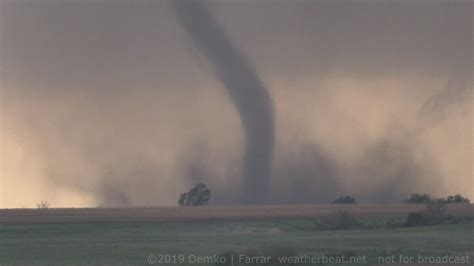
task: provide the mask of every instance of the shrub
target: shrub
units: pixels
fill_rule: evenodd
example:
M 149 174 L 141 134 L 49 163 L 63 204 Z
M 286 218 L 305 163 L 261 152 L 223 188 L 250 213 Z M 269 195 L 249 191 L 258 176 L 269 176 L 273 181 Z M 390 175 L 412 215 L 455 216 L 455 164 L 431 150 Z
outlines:
M 354 197 L 348 196 L 341 196 L 333 201 L 332 200 L 332 204 L 356 204 L 356 201 Z
M 453 219 L 453 215 L 446 215 L 446 204 L 442 201 L 434 201 L 426 204 L 425 210 L 418 212 L 412 212 L 408 214 L 404 224 L 405 227 L 420 226 L 429 226 L 441 224 L 449 221 Z
M 447 196 L 446 200 L 444 201 L 447 203 L 470 203 L 470 199 L 459 194 L 455 194 L 457 195 L 451 195 Z
M 411 194 L 409 198 L 405 200 L 404 199 L 404 203 L 428 203 L 432 201 L 431 197 L 427 194 L 423 194 L 413 193 L 415 194 Z
M 178 202 L 180 206 L 196 206 L 207 205 L 210 199 L 211 195 L 210 189 L 205 184 L 201 183 L 200 183 L 186 193 L 182 193 L 179 198 Z
M 358 229 L 364 227 L 363 223 L 356 217 L 351 213 L 346 211 L 342 211 L 335 214 L 330 215 L 319 218 L 315 220 L 315 230 L 339 230 Z
M 422 212 L 412 212 L 408 213 L 406 220 L 404 224 L 405 227 L 420 226 L 426 226 L 430 225 L 427 216 Z
M 41 200 L 43 201 L 38 202 L 36 205 L 38 209 L 45 209 L 49 208 L 50 204 L 50 202 L 46 200 Z
M 449 203 L 470 203 L 470 199 L 459 194 L 453 195 L 449 195 L 445 198 L 441 198 L 435 199 L 431 198 L 429 195 L 425 194 L 420 194 L 414 193 L 416 194 L 411 194 L 411 196 L 407 199 L 403 201 L 406 203 L 428 203 L 432 202 Z

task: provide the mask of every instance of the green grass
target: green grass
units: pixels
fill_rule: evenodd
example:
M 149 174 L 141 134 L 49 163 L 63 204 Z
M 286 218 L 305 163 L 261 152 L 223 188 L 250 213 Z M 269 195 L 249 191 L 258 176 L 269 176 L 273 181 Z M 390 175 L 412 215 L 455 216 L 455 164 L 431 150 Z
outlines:
M 254 250 L 285 248 L 294 249 L 299 254 L 336 254 L 367 255 L 370 261 L 374 261 L 376 256 L 397 254 L 414 255 L 420 254 L 427 255 L 462 254 L 474 251 L 473 223 L 463 224 L 391 229 L 377 226 L 388 221 L 397 221 L 402 219 L 398 216 L 384 218 L 364 217 L 366 224 L 372 223 L 374 229 L 333 231 L 312 231 L 313 220 L 283 220 L 260 222 L 222 222 L 204 223 L 194 222 L 172 223 L 119 223 L 20 225 L 0 225 L 0 265 L 147 265 L 146 260 L 149 254 L 184 254 L 211 255 L 231 251 L 236 253 Z

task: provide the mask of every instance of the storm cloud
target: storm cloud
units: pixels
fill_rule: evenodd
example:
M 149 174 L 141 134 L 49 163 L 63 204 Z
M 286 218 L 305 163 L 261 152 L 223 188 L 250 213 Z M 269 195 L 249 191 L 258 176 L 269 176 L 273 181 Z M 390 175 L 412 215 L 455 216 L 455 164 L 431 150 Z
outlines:
M 178 195 L 198 182 L 207 182 L 213 193 L 212 204 L 240 204 L 247 196 L 241 189 L 249 186 L 249 168 L 241 167 L 253 163 L 263 171 L 262 184 L 256 186 L 270 203 L 326 203 L 343 194 L 353 195 L 362 202 L 397 202 L 411 192 L 430 193 L 441 196 L 450 193 L 462 193 L 472 197 L 472 39 L 472 2 L 468 1 L 359 1 L 323 1 L 204 1 L 213 15 L 206 18 L 231 41 L 232 52 L 213 58 L 220 48 L 211 49 L 184 30 L 172 2 L 160 1 L 46 1 L 2 1 L 0 11 L 0 57 L 1 207 L 33 206 L 42 199 L 50 200 L 53 206 L 101 206 L 176 205 Z M 235 79 L 247 88 L 264 87 L 273 101 L 267 105 L 254 104 L 268 113 L 240 107 L 252 97 L 241 100 L 222 89 Z M 246 160 L 260 152 L 273 156 L 250 162 Z M 245 129 L 249 124 L 262 126 L 262 130 Z M 258 97 L 265 102 L 271 98 L 264 93 Z M 271 169 L 262 169 L 271 160 Z M 246 79 L 240 75 L 247 68 Z

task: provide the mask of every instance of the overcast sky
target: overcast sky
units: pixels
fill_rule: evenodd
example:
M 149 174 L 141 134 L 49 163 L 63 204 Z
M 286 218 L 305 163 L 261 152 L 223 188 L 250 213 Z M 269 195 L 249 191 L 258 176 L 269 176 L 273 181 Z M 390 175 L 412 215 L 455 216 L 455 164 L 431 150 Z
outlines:
M 239 116 L 226 91 L 207 60 L 194 45 L 167 1 L 18 1 L 0 0 L 0 111 L 1 125 L 0 207 L 34 206 L 37 201 L 47 199 L 55 206 L 142 205 L 175 205 L 179 194 L 201 180 L 211 185 L 216 203 L 238 203 L 239 191 L 228 193 L 230 186 L 239 186 L 244 142 Z M 474 198 L 472 187 L 472 1 L 340 1 L 234 0 L 206 2 L 234 44 L 251 63 L 270 94 L 275 107 L 276 141 L 271 188 L 273 202 L 323 203 L 342 194 L 352 194 L 366 201 L 377 202 L 395 201 L 412 192 L 427 192 L 442 196 L 459 192 Z

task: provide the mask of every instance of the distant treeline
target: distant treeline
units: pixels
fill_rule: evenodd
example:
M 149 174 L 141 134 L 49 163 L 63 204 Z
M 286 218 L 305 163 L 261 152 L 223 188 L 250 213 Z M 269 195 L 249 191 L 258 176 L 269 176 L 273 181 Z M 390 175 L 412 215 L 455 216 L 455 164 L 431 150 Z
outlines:
M 445 198 L 432 198 L 430 195 L 426 194 L 419 194 L 415 193 L 408 196 L 410 197 L 405 200 L 404 199 L 404 203 L 470 203 L 470 199 L 459 194 L 454 195 L 450 195 Z
M 211 190 L 206 184 L 202 183 L 198 183 L 194 188 L 192 188 L 187 192 L 180 194 L 178 202 L 180 206 L 195 206 L 208 205 L 211 197 Z M 434 203 L 470 203 L 470 199 L 467 197 L 460 195 L 462 194 L 449 195 L 445 198 L 434 198 L 427 194 L 412 193 L 407 199 L 403 200 L 404 203 L 417 203 L 421 204 Z M 356 197 L 347 195 L 342 195 L 337 198 L 330 203 L 333 204 L 356 204 L 357 202 Z

